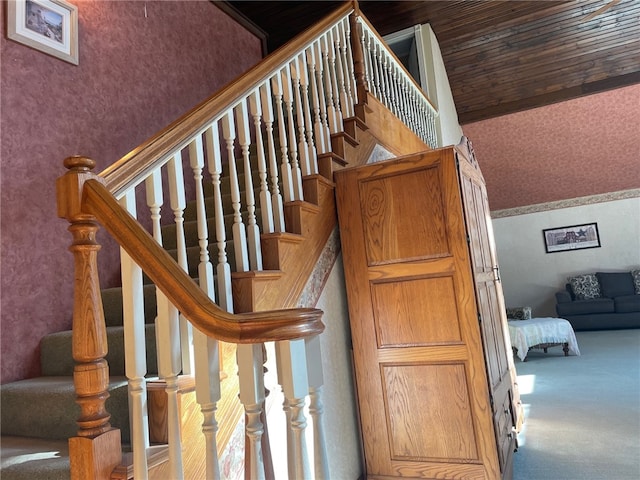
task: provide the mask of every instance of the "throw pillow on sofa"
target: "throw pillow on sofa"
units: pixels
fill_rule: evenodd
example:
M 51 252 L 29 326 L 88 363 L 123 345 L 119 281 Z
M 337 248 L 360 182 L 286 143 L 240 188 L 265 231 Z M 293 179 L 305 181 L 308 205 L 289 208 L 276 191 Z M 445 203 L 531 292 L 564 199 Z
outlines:
M 632 269 L 631 274 L 633 278 L 635 290 L 635 294 L 640 294 L 640 269 L 638 270 L 633 270 Z
M 613 298 L 630 295 L 634 295 L 635 290 L 633 278 L 630 272 L 619 272 L 609 273 L 597 272 L 596 275 L 600 285 L 600 290 L 603 297 Z
M 601 296 L 600 286 L 597 278 L 595 274 L 585 274 L 567 278 L 570 284 L 576 299 L 579 300 L 583 300 L 596 298 L 600 298 Z

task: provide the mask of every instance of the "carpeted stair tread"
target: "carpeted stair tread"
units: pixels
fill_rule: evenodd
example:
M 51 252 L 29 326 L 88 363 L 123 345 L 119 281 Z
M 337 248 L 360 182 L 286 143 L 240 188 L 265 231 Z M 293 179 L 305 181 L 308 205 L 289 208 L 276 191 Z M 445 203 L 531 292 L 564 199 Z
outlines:
M 16 436 L 2 436 L 0 440 L 1 444 L 0 454 L 1 458 L 0 467 L 2 480 L 70 480 L 68 449 L 68 440 L 50 440 Z
M 80 414 L 79 406 L 75 402 L 76 396 L 72 377 L 40 377 L 3 384 L 0 393 L 0 402 L 2 406 L 0 414 L 1 435 L 25 436 L 46 439 L 61 440 L 76 436 L 78 428 L 76 422 Z M 110 378 L 109 397 L 106 401 L 106 409 L 111 415 L 110 425 L 121 429 L 123 443 L 128 443 L 130 434 L 128 410 L 128 385 L 126 377 L 112 377 Z
M 123 326 L 123 310 L 122 287 L 115 287 L 113 288 L 103 289 L 101 292 L 106 326 Z M 143 287 L 145 318 L 145 323 L 149 324 L 153 323 L 157 314 L 156 293 L 156 289 L 154 285 L 148 284 Z
M 72 357 L 72 331 L 64 331 L 46 335 L 41 341 L 41 368 L 43 376 L 72 376 L 75 363 Z M 125 376 L 124 351 L 124 332 L 122 326 L 113 326 L 106 329 L 107 333 L 108 351 L 106 358 L 109 365 L 109 373 L 113 376 Z M 145 324 L 146 349 L 147 375 L 155 375 L 157 371 L 157 356 L 154 324 Z

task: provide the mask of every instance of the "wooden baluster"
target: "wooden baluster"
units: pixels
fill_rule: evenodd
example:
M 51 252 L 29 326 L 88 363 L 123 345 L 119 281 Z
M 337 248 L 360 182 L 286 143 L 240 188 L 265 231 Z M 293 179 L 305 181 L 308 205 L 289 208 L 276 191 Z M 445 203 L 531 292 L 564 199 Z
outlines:
M 247 211 L 247 225 L 246 229 L 249 258 L 249 265 L 252 270 L 263 270 L 260 237 L 260 232 L 256 221 L 254 188 L 252 178 L 252 169 L 249 150 L 251 133 L 249 127 L 249 119 L 246 101 L 241 101 L 234 109 L 237 122 L 239 143 L 241 147 L 241 153 L 243 158 L 244 170 L 245 190 L 244 192 Z
M 339 52 L 339 41 L 336 37 L 336 31 L 334 27 L 325 34 L 327 41 L 327 47 L 329 58 L 332 83 L 336 112 L 337 128 L 340 132 L 344 130 L 343 123 L 343 116 L 349 108 L 345 107 L 346 101 L 346 92 L 343 81 L 344 77 Z
M 262 228 L 265 233 L 274 233 L 274 224 L 272 203 L 267 181 L 267 168 L 264 148 L 262 128 L 261 129 L 262 108 L 259 89 L 255 89 L 249 96 L 249 104 L 254 123 L 259 176 L 260 188 L 260 203 L 262 223 Z
M 307 63 L 310 69 L 311 97 L 312 107 L 314 116 L 313 123 L 313 130 L 315 135 L 317 148 L 318 153 L 325 153 L 330 151 L 328 139 L 322 121 L 320 103 L 320 94 L 317 80 L 318 76 L 316 60 L 316 53 L 315 44 L 305 50 Z
M 375 95 L 379 98 L 382 103 L 389 105 L 387 88 L 383 71 L 382 62 L 379 44 L 374 44 L 369 51 L 367 58 L 369 59 L 371 67 L 371 78 L 374 86 L 373 90 Z M 370 42 L 370 37 L 368 37 L 368 42 Z
M 97 256 L 100 246 L 96 241 L 98 226 L 94 216 L 81 212 L 83 183 L 90 179 L 102 180 L 90 171 L 95 167 L 95 162 L 89 158 L 77 156 L 64 159 L 64 165 L 69 171 L 58 179 L 56 184 L 58 217 L 66 219 L 70 224 L 69 230 L 73 238 L 70 249 L 74 257 L 74 297 L 72 347 L 72 354 L 76 364 L 74 368 L 74 384 L 77 402 L 80 408 L 78 436 L 69 439 L 70 470 L 72 480 L 83 480 L 89 478 L 103 480 L 109 479 L 112 470 L 121 463 L 122 457 L 120 430 L 110 427 L 110 415 L 104 406 L 108 396 L 109 376 L 108 365 L 105 359 L 107 352 L 106 328 L 104 318 L 97 267 Z
M 152 229 L 152 234 L 155 240 L 162 246 L 161 221 L 161 207 L 163 203 L 162 178 L 160 169 L 155 169 L 145 180 L 146 200 L 151 213 Z
M 331 134 L 341 131 L 338 119 L 338 111 L 334 99 L 334 76 L 330 64 L 330 57 L 326 34 L 320 37 L 319 42 L 321 53 L 321 57 L 323 61 L 324 75 L 327 106 L 327 111 L 329 127 Z
M 305 344 L 307 363 L 307 372 L 309 384 L 309 413 L 312 419 L 313 431 L 314 465 L 314 476 L 315 480 L 330 479 L 324 428 L 323 415 L 324 409 L 322 399 L 322 389 L 324 384 L 320 338 L 317 334 L 316 336 L 305 339 Z
M 320 113 L 321 122 L 324 132 L 323 134 L 326 142 L 327 152 L 331 151 L 331 132 L 329 124 L 329 118 L 325 80 L 324 81 L 326 74 L 324 70 L 324 64 L 322 50 L 320 40 L 316 40 L 313 45 L 314 51 L 316 70 L 316 81 L 318 89 Z
M 196 400 L 200 406 L 203 417 L 202 430 L 205 440 L 205 474 L 207 479 L 219 479 L 220 475 L 217 451 L 216 434 L 219 427 L 215 415 L 217 404 L 221 397 L 220 376 L 220 358 L 218 341 L 207 336 L 197 329 L 193 329 L 194 353 L 194 372 L 196 384 Z M 198 267 L 199 285 L 211 300 L 215 302 L 215 291 L 213 270 L 208 251 L 209 238 L 205 206 L 202 171 L 204 167 L 204 156 L 202 136 L 198 135 L 189 145 L 189 157 L 194 176 L 196 192 L 198 234 L 200 250 L 200 261 Z
M 301 174 L 305 176 L 309 175 L 311 171 L 310 166 L 309 147 L 305 133 L 305 113 L 303 108 L 303 104 L 301 92 L 302 85 L 301 76 L 302 78 L 301 66 L 297 55 L 290 63 L 290 71 L 296 109 L 296 117 L 298 132 L 298 143 L 299 161 Z
M 281 73 L 279 72 L 271 78 L 273 94 L 275 99 L 278 124 L 279 137 L 281 150 L 281 176 L 283 184 L 284 198 L 285 202 L 290 202 L 295 199 L 291 167 L 289 160 L 286 126 L 283 108 L 283 85 Z
M 283 201 L 280 191 L 278 167 L 273 132 L 273 127 L 274 117 L 270 82 L 267 81 L 260 86 L 260 97 L 262 105 L 263 119 L 265 123 L 267 135 L 267 147 L 269 163 L 269 170 L 272 187 L 271 191 L 272 193 L 271 199 L 273 215 L 274 229 L 275 232 L 285 232 Z
M 262 436 L 264 432 L 264 426 L 261 419 L 265 397 L 263 366 L 264 361 L 262 344 L 238 344 L 237 351 L 239 386 L 239 394 L 240 400 L 244 407 L 246 416 L 246 423 L 245 428 L 247 439 L 247 448 L 245 452 L 245 478 L 258 480 L 265 479 L 265 471 L 262 452 Z
M 143 282 L 142 269 L 135 263 L 124 249 L 120 247 L 123 308 L 123 319 L 125 358 L 125 374 L 128 378 L 129 410 L 129 417 L 131 428 L 131 442 L 133 449 L 133 465 L 135 478 L 148 479 L 147 449 L 149 445 L 149 436 L 147 402 L 147 394 L 145 376 L 147 372 Z M 121 204 L 132 216 L 136 217 L 136 201 L 135 190 L 130 190 L 120 199 Z
M 308 150 L 307 154 L 309 169 L 306 175 L 318 173 L 317 158 L 317 152 L 314 140 L 314 134 L 310 103 L 309 100 L 309 73 L 305 53 L 301 53 L 296 58 L 302 91 L 302 95 L 304 115 L 304 125 L 306 137 L 306 143 Z
M 289 141 L 290 165 L 292 182 L 293 200 L 302 200 L 303 198 L 301 173 L 298 158 L 298 153 L 294 115 L 293 102 L 294 99 L 292 85 L 292 77 L 289 64 L 286 64 L 281 71 L 283 92 L 283 100 L 287 109 L 287 113 Z
M 221 153 L 218 124 L 216 120 L 205 132 L 205 141 L 207 150 L 208 168 L 212 181 L 214 200 L 214 217 L 216 233 L 216 241 L 218 249 L 218 260 L 216 268 L 218 291 L 219 306 L 229 312 L 233 312 L 233 306 L 230 265 L 229 265 L 226 252 L 226 238 L 221 190 L 221 176 L 222 170 Z
M 289 479 L 304 479 L 311 478 L 310 468 L 305 438 L 306 420 L 304 413 L 305 400 L 309 392 L 308 387 L 307 364 L 304 340 L 276 341 L 276 357 L 278 372 L 278 380 L 282 388 L 287 404 L 289 425 L 292 441 L 288 446 L 289 458 Z
M 241 272 L 245 272 L 249 270 L 249 260 L 247 246 L 246 229 L 242 219 L 241 210 L 241 203 L 238 177 L 234 152 L 234 144 L 236 136 L 232 112 L 230 111 L 222 117 L 222 122 L 223 136 L 226 142 L 227 148 L 230 177 L 231 197 L 232 201 L 234 222 L 232 228 L 236 266 L 236 271 Z
M 176 231 L 178 262 L 185 272 L 189 273 L 184 229 L 184 218 L 183 216 L 186 205 L 181 153 L 178 152 L 172 156 L 167 165 L 170 195 L 170 203 L 174 214 L 174 218 L 176 225 Z M 180 314 L 180 332 L 182 363 L 182 373 L 189 376 L 192 372 L 193 358 L 192 328 L 191 324 Z

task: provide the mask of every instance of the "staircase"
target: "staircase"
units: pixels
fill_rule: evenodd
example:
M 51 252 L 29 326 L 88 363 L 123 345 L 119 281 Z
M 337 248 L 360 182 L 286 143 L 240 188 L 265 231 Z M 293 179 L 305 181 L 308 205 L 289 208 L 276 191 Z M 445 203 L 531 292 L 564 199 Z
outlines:
M 92 173 L 93 160 L 73 156 L 64 161 L 69 172 L 58 180 L 59 215 L 70 221 L 76 267 L 74 331 L 53 334 L 42 339 L 42 377 L 2 385 L 2 479 L 168 478 L 218 478 L 230 444 L 237 441 L 237 426 L 244 424 L 244 474 L 250 478 L 268 478 L 272 470 L 265 420 L 264 342 L 273 342 L 279 383 L 284 395 L 288 421 L 289 478 L 328 478 L 322 431 L 322 361 L 317 338 L 323 327 L 304 290 L 337 225 L 332 175 L 335 168 L 366 163 L 379 145 L 391 155 L 402 155 L 433 148 L 436 113 L 392 56 L 354 5 L 348 2 L 330 16 L 100 174 Z M 98 221 L 122 246 L 122 287 L 99 291 L 95 261 L 98 246 L 94 239 Z M 304 444 L 304 401 L 308 401 L 314 439 L 314 466 L 309 465 Z

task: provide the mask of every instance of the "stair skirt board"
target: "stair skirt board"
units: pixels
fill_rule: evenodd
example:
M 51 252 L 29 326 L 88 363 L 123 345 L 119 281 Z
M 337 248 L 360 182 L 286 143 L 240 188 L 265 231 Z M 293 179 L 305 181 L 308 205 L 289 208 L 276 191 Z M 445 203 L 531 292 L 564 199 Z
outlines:
M 70 480 L 68 449 L 68 440 L 55 440 L 39 439 L 15 436 L 1 436 L 0 467 L 2 480 L 32 480 L 36 479 L 59 480 Z
M 76 421 L 80 414 L 80 408 L 75 402 L 76 395 L 72 377 L 41 377 L 4 384 L 0 392 L 2 408 L 0 414 L 0 423 L 3 436 L 22 436 L 28 433 L 29 437 L 66 441 L 77 434 Z M 106 409 L 111 415 L 110 424 L 121 430 L 122 443 L 129 443 L 130 434 L 128 404 L 128 385 L 126 377 L 110 377 L 109 396 L 106 402 Z M 4 470 L 2 476 L 4 480 Z

